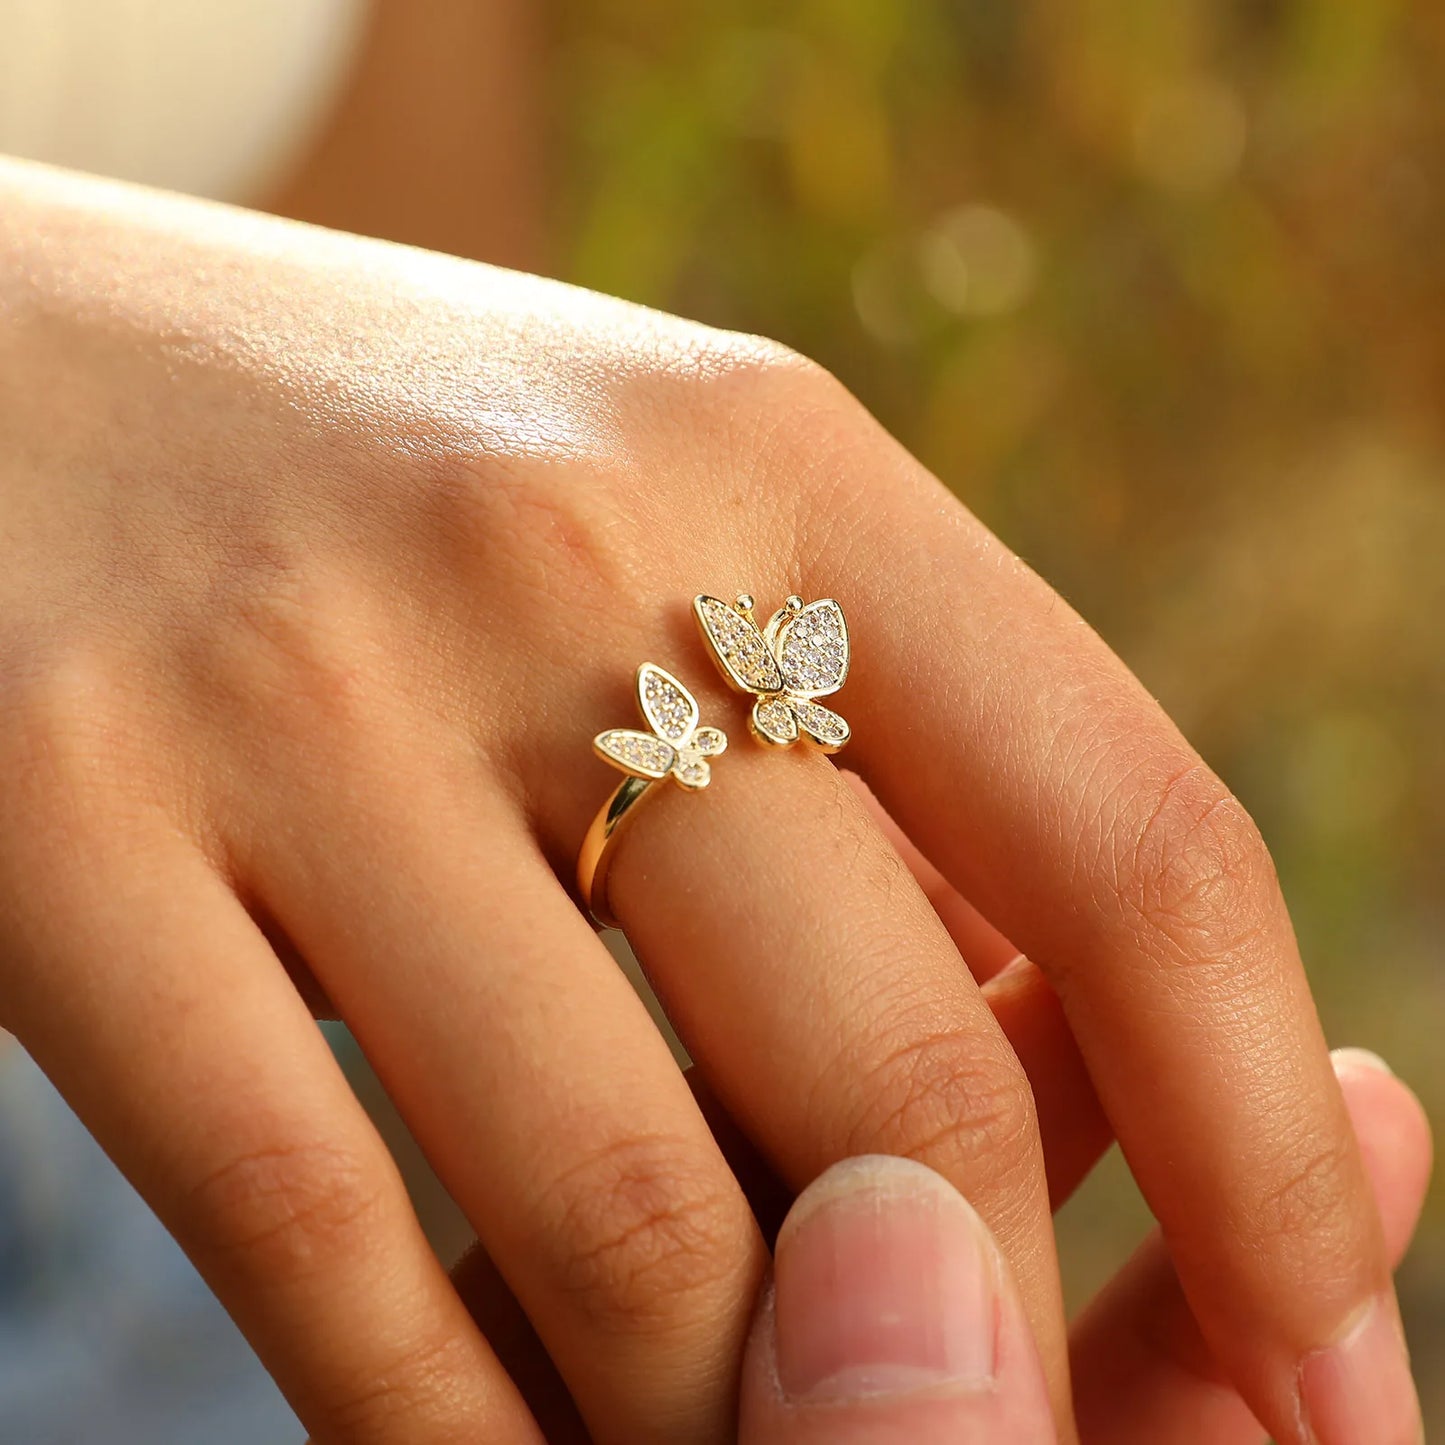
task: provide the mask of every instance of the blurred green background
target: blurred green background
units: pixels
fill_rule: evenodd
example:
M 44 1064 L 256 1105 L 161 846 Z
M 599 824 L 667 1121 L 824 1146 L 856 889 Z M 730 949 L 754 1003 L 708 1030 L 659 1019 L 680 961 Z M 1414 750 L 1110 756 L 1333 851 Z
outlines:
M 1100 629 L 1249 806 L 1274 850 L 1331 1041 L 1374 1047 L 1419 1091 L 1437 1123 L 1445 1118 L 1445 757 L 1445 60 L 1445 8 L 1435 0 L 984 0 L 692 0 L 561 0 L 551 77 L 560 273 L 573 281 L 716 323 L 774 335 L 821 361 Z M 1437 1184 L 1401 1284 L 1429 1422 L 1445 1431 L 1445 1191 Z M 1147 1218 L 1115 1158 L 1061 1220 L 1071 1296 L 1082 1301 L 1141 1234 Z
M 401 15 L 433 30 L 426 81 L 431 95 L 502 94 L 497 116 L 397 112 L 383 88 L 361 86 L 303 174 L 272 205 L 305 218 L 533 269 L 709 322 L 777 337 L 822 362 L 1100 629 L 1249 806 L 1273 848 L 1331 1041 L 1375 1048 L 1417 1089 L 1436 1123 L 1445 1120 L 1445 768 L 1438 743 L 1445 689 L 1445 9 L 1437 0 L 807 0 L 497 0 L 478 8 L 437 0 L 374 0 L 373 55 L 400 55 Z M 1115 1154 L 1060 1217 L 1067 1292 L 1076 1308 L 1149 1229 L 1149 1216 Z M 1429 1424 L 1445 1431 L 1445 1186 L 1435 1186 L 1400 1285 Z M 452 1255 L 469 1234 L 354 1053 L 353 1076 L 397 1149 L 439 1250 Z M 457 55 L 467 87 L 433 73 Z M 492 15 L 488 34 L 459 15 Z
M 776 336 L 822 362 L 1100 629 L 1249 806 L 1273 848 L 1331 1040 L 1377 1049 L 1445 1123 L 1445 472 L 1445 5 L 1439 0 L 506 0 L 342 0 L 333 5 L 235 0 L 191 12 L 183 4 L 0 0 L 13 95 L 0 91 L 0 148 L 167 185 L 178 184 L 329 224 L 535 269 L 718 324 Z M 217 1338 L 218 1375 L 197 1354 L 206 1297 L 135 1201 L 116 1246 L 115 1179 L 60 1104 L 0 1050 L 0 1307 L 10 1300 L 11 1409 L 20 1384 L 57 1440 L 73 1417 L 106 1421 L 106 1439 L 159 1439 L 148 1359 L 210 1415 L 185 1436 L 213 1440 L 246 1400 L 277 1408 L 238 1337 Z M 1113 1156 L 1060 1218 L 1070 1301 L 1084 1301 L 1149 1228 L 1146 1210 Z M 1428 1422 L 1445 1433 L 1445 1186 L 1436 1183 L 1400 1281 Z M 363 1098 L 388 1130 L 440 1252 L 454 1255 L 468 1234 L 344 1033 L 332 1031 Z M 290 111 L 258 81 L 293 72 L 306 34 L 317 48 Z M 207 149 L 247 130 L 246 162 Z M 36 1301 L 60 1298 L 41 1334 Z

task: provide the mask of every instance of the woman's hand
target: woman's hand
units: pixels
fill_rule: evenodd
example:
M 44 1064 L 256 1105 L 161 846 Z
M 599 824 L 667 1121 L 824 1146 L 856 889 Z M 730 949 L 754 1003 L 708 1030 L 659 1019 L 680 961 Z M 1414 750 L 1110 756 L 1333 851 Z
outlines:
M 802 1192 L 777 1238 L 775 1282 L 761 1295 L 743 1377 L 740 1445 L 888 1445 L 901 1441 L 948 1441 L 952 1445 L 1038 1445 L 1057 1439 L 1036 1351 L 1029 1340 L 1016 1287 L 984 1225 L 942 1177 L 908 1160 L 877 1156 L 837 1164 Z M 1224 1378 L 1200 1337 L 1165 1249 L 1157 1236 L 1142 1247 L 1076 1326 L 1071 1343 L 1077 1419 L 1087 1445 L 1260 1445 L 1265 1433 Z M 1431 1167 L 1430 1129 L 1419 1103 L 1371 1054 L 1338 1050 L 1335 1064 L 1385 1227 L 1388 1251 L 1397 1262 L 1418 1220 Z M 482 1253 L 474 1250 L 454 1273 L 458 1289 L 526 1394 L 551 1445 L 586 1445 L 587 1436 L 524 1316 Z M 723 1132 L 728 1158 L 763 1218 L 771 1215 L 779 1189 L 743 1144 Z M 1388 1401 L 1376 1401 L 1363 1419 L 1336 1421 L 1360 1439 L 1389 1435 Z M 1060 1119 L 1078 1107 L 1066 1094 L 1051 1102 Z
M 311 1024 L 308 1004 L 343 1016 L 533 1321 L 597 1441 L 723 1440 L 732 1434 L 736 1370 L 766 1252 L 746 1200 L 662 1042 L 561 884 L 612 777 L 588 752 L 592 734 L 628 719 L 632 669 L 647 657 L 683 674 L 712 722 L 742 715 L 711 677 L 686 608 L 693 593 L 837 596 L 848 610 L 856 661 L 840 706 L 854 727 L 848 761 L 957 893 L 1031 958 L 981 986 L 868 806 L 823 757 L 734 747 L 705 795 L 654 800 L 616 850 L 609 898 L 721 1104 L 795 1188 L 847 1154 L 905 1154 L 931 1166 L 971 1199 L 1013 1266 L 1064 1441 L 1074 1430 L 1036 1092 L 1055 1074 L 1097 1094 L 1158 1217 L 1209 1347 L 1278 1440 L 1344 1445 L 1330 1412 L 1412 1397 L 1378 1221 L 1264 846 L 1242 810 L 1095 635 L 818 370 L 777 349 L 538 280 L 33 168 L 0 169 L 0 513 L 10 566 L 0 585 L 0 760 L 9 778 L 0 812 L 0 1012 L 197 1261 L 318 1438 L 353 1442 L 535 1441 L 535 1424 L 425 1246 L 391 1162 Z M 1075 1168 L 1104 1140 L 1099 1115 Z

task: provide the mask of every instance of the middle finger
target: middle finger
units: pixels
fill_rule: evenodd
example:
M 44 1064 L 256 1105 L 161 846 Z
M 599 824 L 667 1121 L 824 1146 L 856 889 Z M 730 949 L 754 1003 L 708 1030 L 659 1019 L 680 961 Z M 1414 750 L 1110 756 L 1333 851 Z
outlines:
M 616 841 L 607 894 L 680 1036 L 732 1114 L 795 1189 L 841 1158 L 866 1153 L 905 1155 L 931 1165 L 974 1202 L 1005 1250 L 1020 1281 L 1065 1439 L 1070 1439 L 1067 1350 L 1047 1191 L 1032 1092 L 1015 1055 L 943 926 L 912 876 L 836 769 L 822 757 L 797 750 L 782 757 L 745 744 L 718 764 L 713 786 L 695 797 L 662 796 Z

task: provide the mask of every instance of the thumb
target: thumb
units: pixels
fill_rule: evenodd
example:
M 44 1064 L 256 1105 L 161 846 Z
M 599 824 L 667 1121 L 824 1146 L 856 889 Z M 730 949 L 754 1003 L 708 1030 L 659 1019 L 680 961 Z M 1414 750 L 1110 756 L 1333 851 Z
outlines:
M 1057 1440 L 1039 1359 L 1009 1269 L 976 1212 L 945 1179 L 919 1163 L 886 1156 L 865 1156 L 833 1165 L 797 1198 L 778 1236 L 773 1284 L 763 1292 L 744 1362 L 739 1445 L 984 1445 L 1042 1445 Z

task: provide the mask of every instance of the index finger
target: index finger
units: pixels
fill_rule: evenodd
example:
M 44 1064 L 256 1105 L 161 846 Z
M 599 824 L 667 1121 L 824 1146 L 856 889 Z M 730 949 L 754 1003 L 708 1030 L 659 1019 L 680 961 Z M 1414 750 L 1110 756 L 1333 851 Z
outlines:
M 1276 1439 L 1342 1445 L 1370 1400 L 1414 1400 L 1380 1227 L 1268 851 L 1246 812 L 1118 659 L 1072 609 L 880 431 L 842 457 L 815 454 L 811 465 L 829 467 L 830 522 L 804 572 L 807 588 L 846 600 L 856 664 L 845 697 L 855 739 L 849 757 L 889 811 L 953 884 L 1051 977 L 1131 1168 L 1161 1224 L 1190 1302 L 1216 1355 Z

